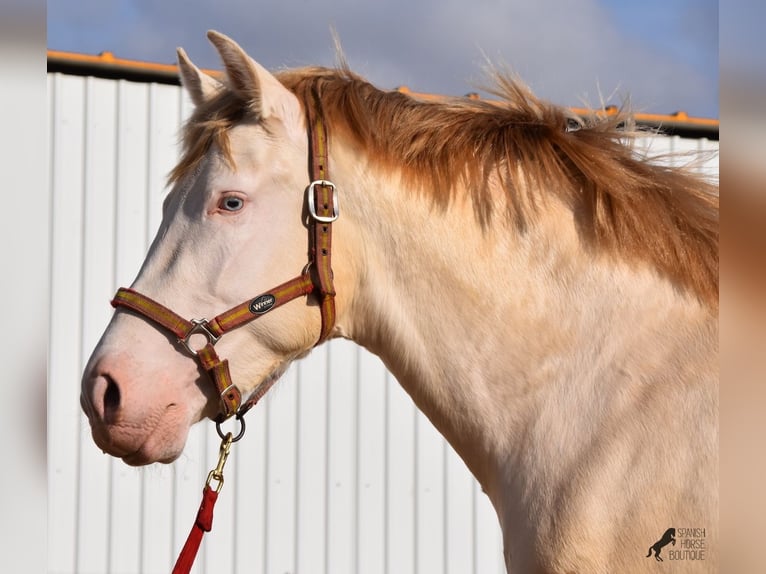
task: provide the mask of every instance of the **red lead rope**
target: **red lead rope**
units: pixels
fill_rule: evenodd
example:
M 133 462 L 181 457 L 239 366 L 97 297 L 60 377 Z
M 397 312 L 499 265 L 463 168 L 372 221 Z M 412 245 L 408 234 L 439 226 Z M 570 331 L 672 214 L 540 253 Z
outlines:
M 224 481 L 223 468 L 229 455 L 232 443 L 240 438 L 244 432 L 240 432 L 236 440 L 230 432 L 223 436 L 219 452 L 219 457 L 217 467 L 209 472 L 203 492 L 203 497 L 195 521 L 173 569 L 172 574 L 188 574 L 192 567 L 200 546 L 204 533 L 212 530 L 213 510 Z M 215 488 L 211 487 L 212 481 L 217 481 Z
M 212 529 L 213 509 L 219 493 L 206 485 L 203 491 L 203 499 L 196 517 L 195 522 L 184 546 L 180 553 L 172 572 L 174 574 L 188 574 L 192 567 L 198 551 L 204 533 L 208 532 Z

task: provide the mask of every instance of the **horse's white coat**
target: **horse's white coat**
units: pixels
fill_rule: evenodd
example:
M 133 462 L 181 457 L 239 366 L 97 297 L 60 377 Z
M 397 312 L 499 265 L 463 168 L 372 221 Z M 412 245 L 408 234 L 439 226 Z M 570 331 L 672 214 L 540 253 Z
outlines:
M 656 572 L 657 563 L 642 554 L 670 526 L 706 528 L 707 559 L 693 565 L 717 570 L 717 316 L 691 295 L 681 293 L 651 269 L 593 256 L 581 245 L 570 208 L 552 198 L 538 221 L 523 234 L 501 223 L 485 229 L 476 224 L 470 200 L 457 198 L 444 211 L 404 186 L 398 176 L 370 169 L 364 157 L 337 137 L 332 139 L 330 172 L 341 193 L 341 218 L 334 224 L 333 257 L 338 309 L 336 335 L 350 338 L 379 355 L 418 405 L 463 458 L 492 501 L 502 526 L 508 572 Z M 162 226 L 133 287 L 187 317 L 210 317 L 297 274 L 306 262 L 307 232 L 301 220 L 306 182 L 307 132 L 297 99 L 226 37 L 210 35 L 226 65 L 229 88 L 241 93 L 262 113 L 263 124 L 238 126 L 229 133 L 235 169 L 214 149 L 199 171 L 177 185 L 167 198 Z M 102 448 L 134 465 L 171 460 L 181 453 L 189 425 L 215 413 L 216 399 L 192 360 L 178 351 L 176 344 L 143 320 L 118 310 L 91 359 L 83 380 L 83 406 L 90 416 L 94 437 Z M 245 393 L 310 349 L 319 333 L 319 313 L 314 302 L 300 299 L 223 338 L 216 349 L 230 361 L 233 378 Z M 182 78 L 194 102 L 201 103 L 217 88 L 181 55 Z M 232 213 L 223 208 L 225 197 L 242 198 L 244 207 Z

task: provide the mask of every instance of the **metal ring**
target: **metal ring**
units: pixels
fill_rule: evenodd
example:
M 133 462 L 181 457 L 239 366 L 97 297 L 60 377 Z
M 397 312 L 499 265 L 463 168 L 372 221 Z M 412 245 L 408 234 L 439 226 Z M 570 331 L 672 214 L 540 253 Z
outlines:
M 238 412 L 235 417 L 240 423 L 240 429 L 237 435 L 232 439 L 232 443 L 240 440 L 244 435 L 246 428 L 245 420 Z M 216 430 L 219 436 L 223 441 L 226 437 L 226 434 L 222 431 L 221 426 L 222 421 L 216 421 Z

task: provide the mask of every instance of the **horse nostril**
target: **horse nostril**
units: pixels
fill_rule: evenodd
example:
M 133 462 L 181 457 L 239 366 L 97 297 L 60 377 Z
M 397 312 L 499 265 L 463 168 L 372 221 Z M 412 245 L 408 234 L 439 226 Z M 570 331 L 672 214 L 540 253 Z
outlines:
M 120 408 L 120 401 L 121 399 L 119 387 L 110 376 L 106 375 L 107 386 L 103 396 L 103 416 L 104 420 L 107 424 L 115 422 Z

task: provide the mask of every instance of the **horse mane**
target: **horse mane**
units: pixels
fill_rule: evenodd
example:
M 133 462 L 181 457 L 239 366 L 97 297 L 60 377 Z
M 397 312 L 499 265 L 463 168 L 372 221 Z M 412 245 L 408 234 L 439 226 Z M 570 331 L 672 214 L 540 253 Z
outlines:
M 627 111 L 608 117 L 595 114 L 584 117 L 536 98 L 521 82 L 497 73 L 494 92 L 501 102 L 468 99 L 422 100 L 400 92 L 379 90 L 344 66 L 339 69 L 310 68 L 282 71 L 277 77 L 313 113 L 322 112 L 332 133 L 341 133 L 365 151 L 372 165 L 399 170 L 407 184 L 429 195 L 435 203 L 445 208 L 460 190 L 469 190 L 478 224 L 487 227 L 500 211 L 522 231 L 534 222 L 549 194 L 555 194 L 572 206 L 583 241 L 600 253 L 618 255 L 622 260 L 648 262 L 679 285 L 692 290 L 712 307 L 718 306 L 718 237 L 719 206 L 718 187 L 685 169 L 664 165 L 655 159 L 639 156 L 629 144 L 641 133 L 625 128 L 633 123 Z M 197 108 L 184 129 L 184 156 L 170 177 L 174 182 L 200 161 L 213 142 L 228 156 L 227 131 L 251 112 L 226 89 L 217 98 Z M 506 191 L 506 200 L 499 205 L 492 189 L 499 182 Z

